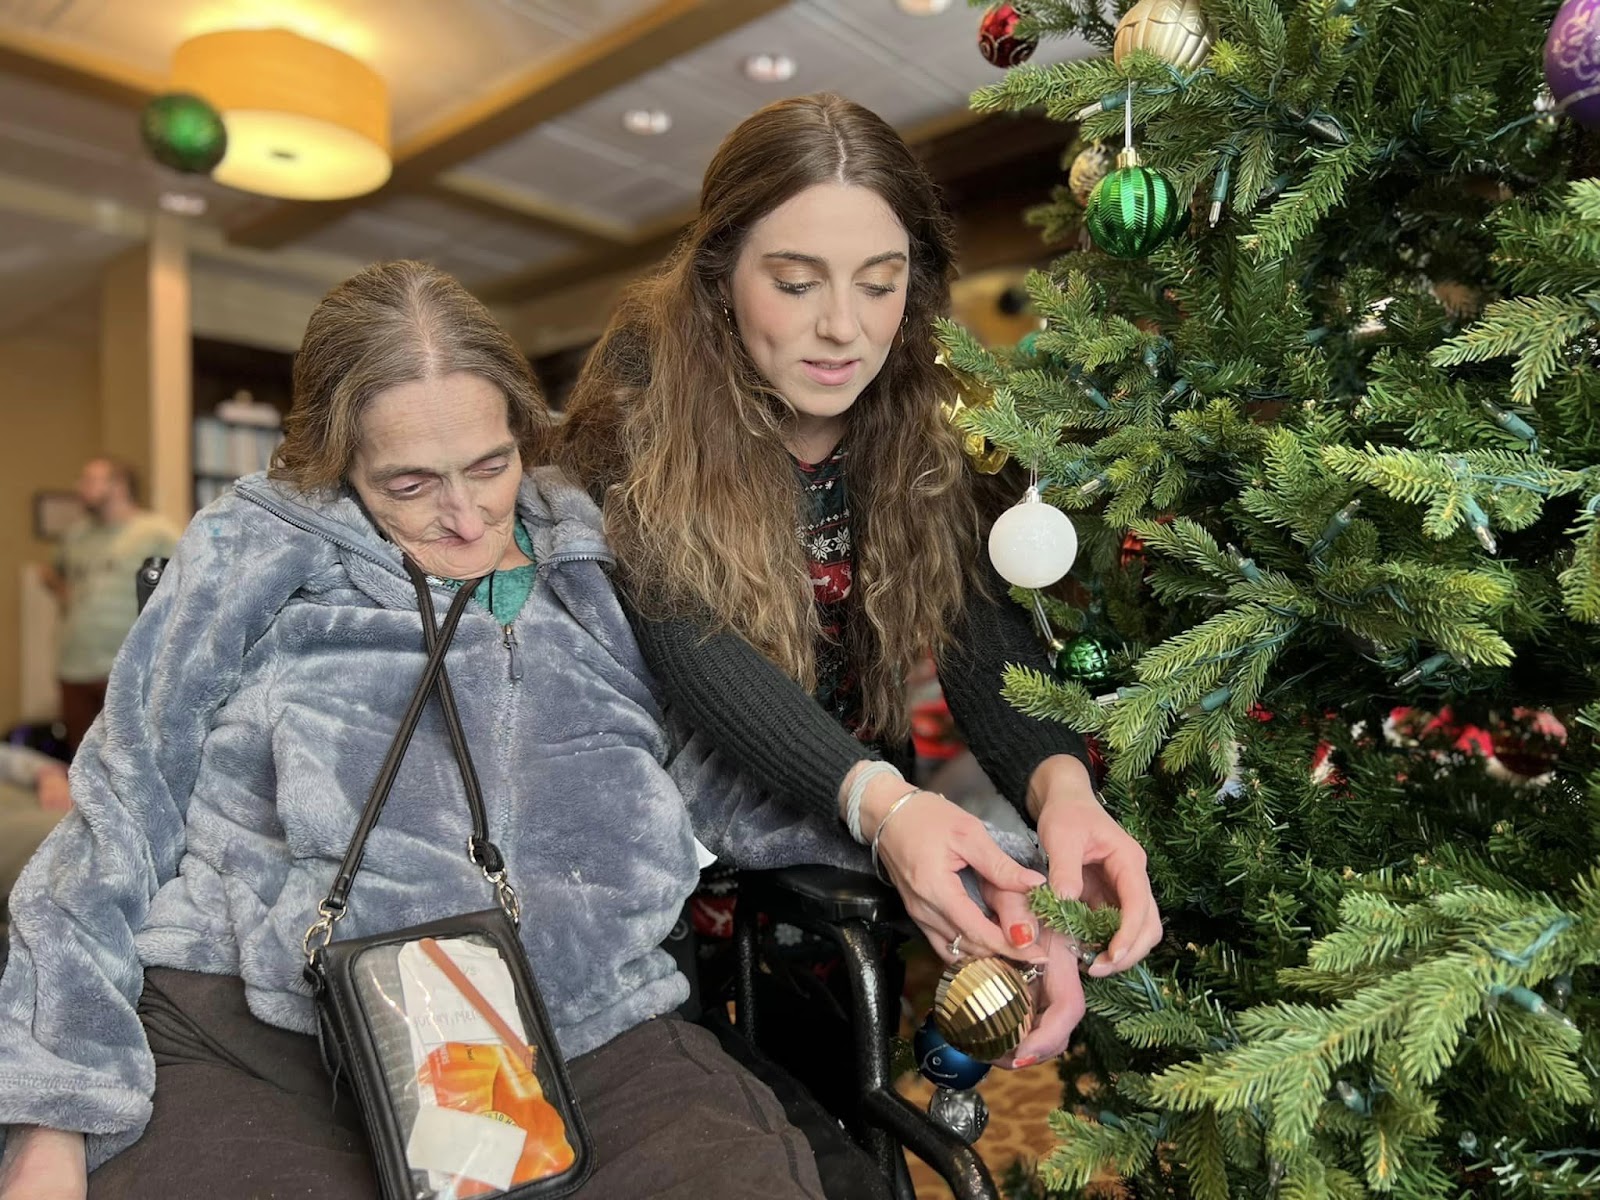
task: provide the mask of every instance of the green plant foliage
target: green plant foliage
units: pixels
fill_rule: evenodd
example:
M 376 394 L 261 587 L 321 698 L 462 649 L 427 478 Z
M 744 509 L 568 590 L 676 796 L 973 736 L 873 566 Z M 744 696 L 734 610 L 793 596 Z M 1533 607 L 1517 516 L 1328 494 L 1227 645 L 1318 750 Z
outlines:
M 1078 139 L 1120 144 L 1128 91 L 1142 160 L 1200 202 L 1190 228 L 1139 262 L 1072 250 L 1026 281 L 1043 328 L 1027 356 L 990 351 L 952 324 L 939 332 L 949 362 L 993 387 L 998 402 L 961 420 L 1049 480 L 1044 493 L 1079 525 L 1076 603 L 1048 600 L 1051 622 L 1111 646 L 1113 683 L 1095 688 L 1015 667 L 1004 684 L 1014 705 L 1094 735 L 1108 757 L 1107 804 L 1146 849 L 1168 936 L 1145 964 L 1087 984 L 1082 1044 L 1102 1087 L 1068 1094 L 1054 1125 L 1061 1147 L 1012 1182 L 1017 1197 L 1083 1197 L 1114 1176 L 1130 1195 L 1195 1199 L 1600 1197 L 1600 305 L 1600 136 L 1536 110 L 1543 43 L 1557 0 L 1201 0 L 1218 37 L 1205 64 L 1186 74 L 1146 53 L 1019 67 L 973 97 L 979 111 L 1035 109 L 1080 124 Z M 1029 0 L 1030 26 L 1110 51 L 1118 14 L 1085 0 Z M 1035 906 L 1051 926 L 1103 945 L 1116 918 L 1040 894 Z M 1062 190 L 1028 220 L 1067 245 L 1082 208 Z

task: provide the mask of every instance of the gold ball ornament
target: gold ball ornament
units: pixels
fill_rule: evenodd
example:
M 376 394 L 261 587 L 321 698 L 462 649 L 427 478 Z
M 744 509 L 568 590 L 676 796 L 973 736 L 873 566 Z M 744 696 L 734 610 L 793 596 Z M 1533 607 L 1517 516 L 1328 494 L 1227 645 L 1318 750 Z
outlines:
M 1096 142 L 1078 153 L 1071 164 L 1068 176 L 1069 189 L 1080 204 L 1086 204 L 1096 185 L 1113 169 L 1115 158 L 1111 150 Z
M 1214 33 L 1198 0 L 1141 0 L 1122 17 L 1117 27 L 1113 52 L 1114 61 L 1121 66 L 1126 55 L 1135 50 L 1145 50 L 1158 56 L 1180 70 L 1188 71 L 1199 67 L 1209 54 L 1214 38 Z
M 963 450 L 972 466 L 979 474 L 990 475 L 998 473 L 1009 460 L 1009 451 L 993 445 L 981 434 L 969 433 L 962 429 L 959 417 L 965 410 L 986 408 L 994 403 L 993 391 L 975 379 L 951 366 L 943 352 L 939 350 L 934 361 L 948 370 L 959 388 L 953 399 L 941 401 L 941 413 L 962 438 Z
M 997 1060 L 1012 1052 L 1032 1028 L 1035 1016 L 1035 1005 L 1029 981 L 1015 964 L 1003 958 L 989 957 L 949 964 L 937 985 L 933 1009 L 935 1027 L 951 1046 L 974 1058 L 987 1061 Z

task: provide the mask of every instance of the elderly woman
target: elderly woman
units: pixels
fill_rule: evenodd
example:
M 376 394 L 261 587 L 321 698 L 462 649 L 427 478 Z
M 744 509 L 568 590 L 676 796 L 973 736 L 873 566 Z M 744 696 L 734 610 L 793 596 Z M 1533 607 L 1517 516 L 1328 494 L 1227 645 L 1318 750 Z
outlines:
M 666 1016 L 687 997 L 686 981 L 660 946 L 698 876 L 687 794 L 716 780 L 671 754 L 649 678 L 605 572 L 611 560 L 593 503 L 542 461 L 547 419 L 522 356 L 485 310 L 451 279 L 416 262 L 372 266 L 338 287 L 314 311 L 295 367 L 294 408 L 272 478 L 253 477 L 197 516 L 111 674 L 106 711 L 85 742 L 70 779 L 75 808 L 24 871 L 12 897 L 11 963 L 0 983 L 0 1197 L 373 1196 L 375 1188 L 364 1137 L 319 1061 L 301 941 L 353 830 L 424 662 L 417 600 L 402 555 L 428 573 L 442 611 L 457 580 L 482 579 L 449 653 L 449 673 L 487 802 L 489 829 L 524 900 L 521 934 L 594 1140 L 596 1169 L 581 1196 L 819 1197 L 812 1155 L 768 1090 L 722 1054 L 709 1032 Z M 484 881 L 461 851 L 470 826 L 455 762 L 435 707 L 419 728 L 368 849 L 341 937 L 373 934 L 485 907 Z

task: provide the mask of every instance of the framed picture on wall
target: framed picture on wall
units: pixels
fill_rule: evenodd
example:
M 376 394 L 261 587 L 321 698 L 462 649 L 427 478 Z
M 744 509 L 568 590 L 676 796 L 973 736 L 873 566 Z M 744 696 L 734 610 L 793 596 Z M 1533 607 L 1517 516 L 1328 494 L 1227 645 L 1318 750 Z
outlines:
M 81 501 L 74 491 L 39 491 L 33 495 L 33 518 L 34 534 L 37 539 L 52 541 L 58 540 L 75 524 L 84 518 L 85 510 Z

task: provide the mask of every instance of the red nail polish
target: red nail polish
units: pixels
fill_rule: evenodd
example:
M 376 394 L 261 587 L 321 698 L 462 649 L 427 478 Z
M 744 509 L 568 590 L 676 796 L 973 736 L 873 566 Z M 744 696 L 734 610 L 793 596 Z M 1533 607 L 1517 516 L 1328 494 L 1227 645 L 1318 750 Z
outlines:
M 1034 933 L 1032 927 L 1028 924 L 1021 921 L 1010 926 L 1008 933 L 1009 939 L 1014 946 L 1021 947 L 1030 944 L 1034 939 Z
M 1035 1056 L 1024 1056 L 1014 1060 L 1013 1066 L 1017 1069 L 1022 1069 L 1034 1065 L 1038 1060 Z

